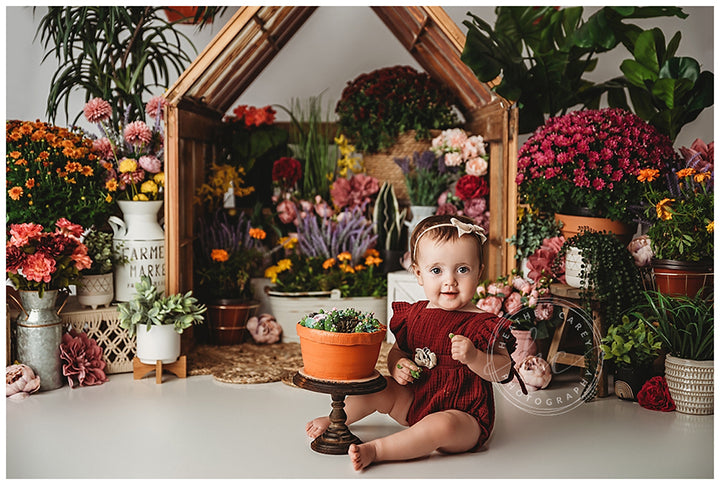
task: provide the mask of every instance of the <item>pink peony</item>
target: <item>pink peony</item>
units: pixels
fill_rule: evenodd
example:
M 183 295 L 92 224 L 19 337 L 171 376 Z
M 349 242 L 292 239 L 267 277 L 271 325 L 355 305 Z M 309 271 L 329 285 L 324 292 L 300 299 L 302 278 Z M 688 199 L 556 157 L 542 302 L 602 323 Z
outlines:
M 438 206 L 435 212 L 436 215 L 454 215 L 458 213 L 458 209 L 454 204 L 448 203 L 443 203 Z
M 519 291 L 522 295 L 528 295 L 534 289 L 530 282 L 521 277 L 515 277 L 512 281 L 512 286 Z
M 484 158 L 476 157 L 469 160 L 466 164 L 466 172 L 471 175 L 479 176 L 480 177 L 486 175 L 488 171 L 488 162 Z
M 540 303 L 534 308 L 534 313 L 537 320 L 543 321 L 548 320 L 552 317 L 553 313 L 554 307 L 552 303 Z
M 297 217 L 297 209 L 295 205 L 292 201 L 288 200 L 283 200 L 278 204 L 277 209 L 279 219 L 282 223 L 287 224 L 295 221 Z
M 124 130 L 124 138 L 126 142 L 135 145 L 141 145 L 150 143 L 152 140 L 152 132 L 148 126 L 142 121 L 134 121 L 127 125 Z
M 502 307 L 503 301 L 501 298 L 494 296 L 489 296 L 478 301 L 476 306 L 480 309 L 488 313 L 491 313 L 501 317 L 502 314 Z
M 102 384 L 108 380 L 104 371 L 106 364 L 103 359 L 103 350 L 98 345 L 96 341 L 90 338 L 84 333 L 71 330 L 64 334 L 60 346 L 60 357 L 63 363 L 63 375 L 67 377 L 70 387 L 75 387 L 76 383 L 82 386 L 89 386 Z
M 148 116 L 154 119 L 158 118 L 158 115 L 162 117 L 162 115 L 167 105 L 167 102 L 163 96 L 159 95 L 154 97 L 150 99 L 146 105 L 145 110 Z
M 150 173 L 154 174 L 159 173 L 162 169 L 162 162 L 156 157 L 152 155 L 141 156 L 138 160 L 138 164 L 141 168 Z
M 508 315 L 513 315 L 521 309 L 523 308 L 522 297 L 520 293 L 516 292 L 511 292 L 504 302 L 504 308 Z
M 35 253 L 28 256 L 22 268 L 23 275 L 27 280 L 32 281 L 50 283 L 52 274 L 56 271 L 56 260 L 46 258 L 44 254 L 40 253 Z
M 535 391 L 547 387 L 552 379 L 552 373 L 548 362 L 540 357 L 534 356 L 528 356 L 521 362 L 515 365 L 518 373 L 526 385 L 529 391 Z
M 282 334 L 282 327 L 272 315 L 264 313 L 258 317 L 254 316 L 249 319 L 246 325 L 246 327 L 256 343 L 263 343 L 272 344 L 280 341 Z
M 654 255 L 649 237 L 646 234 L 635 238 L 630 242 L 627 248 L 631 253 L 635 261 L 636 266 L 641 267 L 649 265 Z
M 446 166 L 451 167 L 459 166 L 463 163 L 462 154 L 458 152 L 452 152 L 444 154 L 444 162 Z
M 6 397 L 15 400 L 21 400 L 26 398 L 32 393 L 38 390 L 40 386 L 40 377 L 35 375 L 34 371 L 28 366 L 24 364 L 15 364 L 6 367 Z
M 86 104 L 83 109 L 84 115 L 89 122 L 94 123 L 102 122 L 108 120 L 112 115 L 112 108 L 108 102 L 100 98 L 91 98 Z

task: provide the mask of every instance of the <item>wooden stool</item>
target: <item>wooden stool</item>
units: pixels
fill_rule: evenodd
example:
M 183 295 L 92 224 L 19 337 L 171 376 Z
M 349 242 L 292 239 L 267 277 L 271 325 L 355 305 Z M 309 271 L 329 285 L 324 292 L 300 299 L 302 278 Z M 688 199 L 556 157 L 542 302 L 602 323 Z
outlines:
M 330 424 L 323 434 L 315 439 L 311 444 L 311 449 L 320 453 L 338 455 L 347 454 L 351 444 L 359 444 L 363 442 L 348 430 L 346 423 L 347 416 L 344 410 L 345 395 L 353 395 L 370 394 L 383 390 L 387 384 L 386 378 L 376 371 L 371 377 L 367 379 L 348 381 L 332 381 L 316 379 L 306 375 L 300 371 L 293 376 L 293 383 L 299 387 L 316 392 L 331 394 L 332 402 L 332 410 L 329 416 Z
M 182 354 L 177 361 L 169 364 L 163 364 L 161 360 L 157 360 L 155 365 L 142 363 L 136 355 L 133 359 L 133 379 L 137 380 L 141 379 L 154 370 L 156 373 L 156 384 L 162 384 L 162 374 L 163 370 L 170 372 L 180 378 L 186 378 L 186 356 Z
M 571 312 L 567 311 L 564 316 L 562 324 L 555 330 L 548 353 L 547 361 L 551 366 L 555 363 L 584 368 L 586 364 L 584 355 L 568 353 L 558 349 L 565 331 L 571 326 L 573 322 L 567 323 Z M 601 361 L 600 341 L 604 335 L 602 314 L 599 310 L 599 302 L 592 301 L 592 325 L 593 347 L 601 370 L 598 376 L 597 397 L 606 397 L 608 393 L 607 374 L 606 367 Z M 579 311 L 583 311 L 579 303 L 581 289 L 558 283 L 553 283 L 550 287 L 550 293 L 554 296 L 567 299 Z

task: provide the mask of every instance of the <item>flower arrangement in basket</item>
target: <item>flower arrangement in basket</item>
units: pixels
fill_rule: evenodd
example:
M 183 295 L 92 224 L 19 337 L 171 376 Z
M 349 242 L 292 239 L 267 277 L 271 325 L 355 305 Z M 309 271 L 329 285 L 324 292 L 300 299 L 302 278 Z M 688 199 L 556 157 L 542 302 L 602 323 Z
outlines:
M 89 268 L 92 262 L 87 253 L 87 247 L 79 240 L 83 232 L 82 227 L 63 218 L 55 223 L 56 228 L 54 233 L 44 229 L 42 225 L 33 223 L 11 224 L 6 245 L 6 274 L 18 290 L 37 291 L 41 297 L 46 290 L 65 289 L 79 280 L 81 270 Z
M 342 130 L 362 152 L 373 153 L 393 145 L 398 135 L 408 130 L 416 130 L 416 138 L 428 138 L 430 129 L 442 129 L 456 126 L 459 122 L 453 108 L 457 103 L 451 91 L 425 73 L 421 73 L 409 66 L 394 66 L 376 70 L 359 76 L 349 83 L 343 91 L 335 110 Z
M 533 134 L 520 150 L 518 160 L 518 172 L 516 180 L 521 198 L 535 209 L 549 213 L 572 213 L 579 208 L 588 209 L 595 216 L 625 222 L 632 220 L 632 214 L 628 207 L 639 204 L 643 191 L 642 183 L 636 179 L 641 170 L 654 169 L 664 176 L 676 159 L 671 140 L 652 126 L 635 115 L 621 109 L 609 109 L 575 111 L 549 120 Z
M 86 120 L 98 126 L 101 136 L 93 141 L 93 152 L 101 158 L 101 164 L 105 169 L 105 187 L 111 199 L 140 201 L 161 199 L 164 185 L 163 156 L 164 137 L 162 123 L 166 100 L 161 96 L 155 96 L 146 104 L 146 114 L 155 121 L 150 127 L 142 120 L 130 121 L 127 117 L 116 127 L 111 124 L 112 106 L 106 101 L 100 98 L 92 98 L 86 104 L 83 109 Z
M 686 158 L 686 166 L 679 170 L 674 170 L 666 176 L 667 185 L 658 191 L 653 182 L 660 178 L 660 172 L 655 169 L 646 169 L 641 171 L 637 178 L 645 188 L 644 198 L 647 203 L 645 217 L 651 224 L 647 232 L 653 254 L 659 259 L 697 262 L 714 259 L 714 195 L 713 184 L 714 174 L 713 143 L 706 145 L 698 140 L 692 145 L 697 148 L 704 146 L 704 151 L 685 148 L 681 149 Z
M 13 224 L 33 222 L 45 227 L 52 226 L 58 218 L 62 217 L 87 228 L 106 220 L 112 209 L 112 197 L 104 186 L 99 159 L 92 151 L 93 144 L 92 140 L 68 129 L 51 125 L 40 121 L 32 122 L 9 120 L 6 124 L 6 172 L 7 194 L 6 200 L 7 222 Z

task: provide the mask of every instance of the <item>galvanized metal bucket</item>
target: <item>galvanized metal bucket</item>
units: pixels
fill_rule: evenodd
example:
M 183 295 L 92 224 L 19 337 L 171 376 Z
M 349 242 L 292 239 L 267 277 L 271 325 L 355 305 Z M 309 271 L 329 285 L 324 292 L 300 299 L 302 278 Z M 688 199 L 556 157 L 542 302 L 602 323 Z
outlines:
M 13 295 L 9 295 L 19 307 L 21 312 L 17 319 L 16 335 L 17 339 L 17 360 L 21 363 L 30 366 L 40 378 L 40 391 L 56 389 L 63 385 L 62 363 L 60 357 L 60 347 L 63 332 L 62 321 L 59 315 L 67 300 L 65 300 L 60 308 L 56 309 L 56 303 L 58 296 L 58 290 L 47 290 L 41 298 L 38 291 L 19 291 L 20 300 L 16 299 Z

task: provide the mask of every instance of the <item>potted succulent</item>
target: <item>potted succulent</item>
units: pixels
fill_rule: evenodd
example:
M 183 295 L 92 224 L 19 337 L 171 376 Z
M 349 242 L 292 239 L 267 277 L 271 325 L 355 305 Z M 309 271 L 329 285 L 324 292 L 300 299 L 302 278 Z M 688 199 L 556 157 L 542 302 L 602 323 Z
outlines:
M 635 115 L 623 109 L 609 109 L 573 111 L 563 116 L 550 119 L 530 137 L 520 150 L 518 158 L 518 173 L 516 179 L 518 190 L 522 200 L 541 212 L 554 213 L 563 224 L 562 229 L 566 239 L 579 232 L 579 227 L 590 226 L 602 231 L 601 222 L 607 224 L 605 229 L 617 235 L 633 235 L 635 227 L 629 224 L 634 216 L 630 208 L 640 203 L 644 186 L 637 178 L 641 170 L 654 169 L 665 175 L 677 156 L 669 138 Z M 583 220 L 581 216 L 600 218 L 589 221 Z
M 362 312 L 353 308 L 328 310 L 328 312 L 321 310 L 305 315 L 296 325 L 300 342 L 305 374 L 319 379 L 332 380 L 352 380 L 370 377 L 373 373 L 379 354 L 382 342 L 385 338 L 387 329 L 372 313 Z
M 89 306 L 95 309 L 99 306 L 109 306 L 114 296 L 113 273 L 114 258 L 113 251 L 113 238 L 111 233 L 91 228 L 84 237 L 83 241 L 87 248 L 88 255 L 92 260 L 91 267 L 81 270 L 81 278 L 77 285 L 77 293 L 78 303 L 84 306 Z
M 405 229 L 406 208 L 401 210 L 393 187 L 389 182 L 385 181 L 378 192 L 373 211 L 373 219 L 374 231 L 377 236 L 379 250 L 384 263 L 384 273 L 402 269 L 400 261 L 405 251 L 405 246 L 402 236 Z
M 614 380 L 615 394 L 622 399 L 637 400 L 637 395 L 642 386 L 652 375 L 652 363 L 659 353 L 662 343 L 655 333 L 651 330 L 640 320 L 636 318 L 631 319 L 628 315 L 623 315 L 621 323 L 610 325 L 605 336 L 601 341 L 601 349 L 604 354 L 604 361 L 610 361 L 614 368 Z
M 693 297 L 683 296 L 673 296 L 653 291 L 645 291 L 644 302 L 631 314 L 641 320 L 657 337 L 668 354 L 665 359 L 665 375 L 671 395 L 678 411 L 690 414 L 713 414 L 714 366 L 714 302 L 711 296 L 704 296 L 699 293 Z
M 671 173 L 666 179 L 667 185 L 659 189 L 652 183 L 661 176 L 657 170 L 647 170 L 639 174 L 645 188 L 645 208 L 644 219 L 650 226 L 647 233 L 654 256 L 651 262 L 658 291 L 671 294 L 683 294 L 692 298 L 703 286 L 710 290 L 713 281 L 714 237 L 714 201 L 713 180 L 714 176 L 713 143 L 706 145 L 699 139 L 690 148 L 682 147 L 681 151 L 686 159 L 686 166 Z
M 136 292 L 132 300 L 118 304 L 120 327 L 126 329 L 130 335 L 137 335 L 136 355 L 141 362 L 154 365 L 159 359 L 164 364 L 174 363 L 180 356 L 181 334 L 193 325 L 202 323 L 206 309 L 204 305 L 198 303 L 191 291 L 184 294 L 176 294 L 164 297 L 152 283 L 149 277 L 144 275 L 136 285 Z

